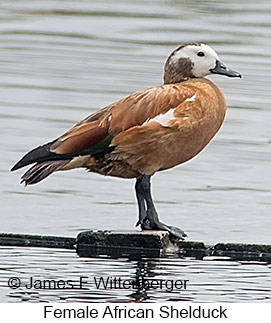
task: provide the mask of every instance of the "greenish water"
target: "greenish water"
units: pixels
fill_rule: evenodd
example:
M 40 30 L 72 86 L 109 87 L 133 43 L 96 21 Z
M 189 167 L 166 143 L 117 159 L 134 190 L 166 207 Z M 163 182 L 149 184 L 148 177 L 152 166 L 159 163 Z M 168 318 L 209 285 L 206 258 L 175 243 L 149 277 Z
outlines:
M 153 195 L 162 220 L 166 223 L 178 226 L 185 230 L 191 240 L 203 241 L 207 243 L 228 242 L 261 243 L 270 244 L 271 175 L 270 171 L 271 151 L 271 134 L 270 130 L 271 110 L 270 88 L 271 84 L 271 56 L 270 52 L 271 20 L 271 1 L 177 1 L 163 0 L 141 1 L 54 1 L 19 1 L 1 1 L 0 7 L 0 149 L 1 231 L 14 233 L 53 234 L 75 237 L 79 231 L 89 229 L 132 230 L 136 221 L 137 213 L 132 180 L 106 178 L 80 170 L 55 174 L 38 185 L 27 188 L 19 185 L 19 178 L 22 172 L 10 173 L 9 169 L 27 151 L 60 135 L 76 123 L 97 109 L 138 90 L 161 84 L 163 65 L 168 54 L 180 44 L 193 41 L 204 42 L 214 47 L 222 59 L 229 67 L 242 73 L 244 78 L 236 80 L 217 76 L 210 78 L 221 87 L 228 104 L 227 119 L 219 133 L 208 147 L 198 156 L 188 163 L 153 176 Z M 270 271 L 269 267 L 259 265 L 247 266 L 232 262 L 225 270 L 218 265 L 202 277 L 207 285 L 216 273 L 223 275 L 223 284 L 234 277 L 236 268 L 252 271 Z M 193 300 L 210 301 L 217 298 L 222 288 L 217 281 L 211 288 L 201 289 L 197 280 L 189 297 Z M 244 298 L 245 291 L 231 287 L 231 293 L 224 300 L 263 300 L 266 290 L 258 297 Z M 65 257 L 65 253 L 50 251 L 43 260 L 33 258 L 36 268 L 41 260 L 50 265 L 53 257 Z M 175 274 L 175 265 L 182 267 L 182 262 L 168 265 L 168 260 L 162 260 L 164 273 L 170 277 Z M 136 264 L 117 260 L 113 267 L 132 273 Z M 38 258 L 43 253 L 14 249 L 19 268 L 25 252 Z M 82 260 L 69 253 L 75 267 L 78 260 L 83 271 L 87 270 L 88 262 L 97 260 Z M 266 285 L 265 276 L 258 283 L 257 274 L 251 274 L 257 290 Z M 205 271 L 205 263 L 187 260 L 189 264 Z M 3 255 L 13 257 L 13 248 L 2 249 Z M 124 299 L 128 294 L 115 294 L 112 299 Z M 9 300 L 10 293 L 5 290 L 1 300 Z M 72 266 L 66 269 L 69 276 L 75 270 Z M 169 297 L 151 294 L 154 299 Z M 97 264 L 95 271 L 104 270 Z M 49 272 L 54 275 L 55 267 Z

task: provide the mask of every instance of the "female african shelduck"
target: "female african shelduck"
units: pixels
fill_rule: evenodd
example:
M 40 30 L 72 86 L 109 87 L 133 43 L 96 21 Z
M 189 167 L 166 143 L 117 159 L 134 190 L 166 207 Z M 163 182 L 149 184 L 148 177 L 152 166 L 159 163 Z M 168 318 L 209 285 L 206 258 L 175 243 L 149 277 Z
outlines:
M 191 43 L 179 47 L 170 54 L 165 64 L 163 85 L 137 92 L 97 111 L 77 124 L 65 134 L 54 140 L 27 153 L 11 170 L 16 170 L 29 164 L 36 163 L 22 177 L 22 182 L 28 185 L 37 183 L 56 171 L 82 167 L 94 172 L 109 176 L 114 176 L 124 178 L 136 178 L 135 190 L 139 209 L 139 219 L 136 225 L 141 225 L 142 230 L 167 230 L 172 237 L 181 239 L 186 236 L 182 230 L 160 222 L 151 196 L 150 185 L 150 177 L 158 171 L 165 170 L 187 161 L 196 155 L 206 146 L 222 125 L 226 109 L 225 99 L 219 88 L 213 83 L 203 77 L 213 73 L 225 75 L 231 77 L 242 77 L 239 73 L 229 69 L 222 63 L 214 50 L 206 44 Z

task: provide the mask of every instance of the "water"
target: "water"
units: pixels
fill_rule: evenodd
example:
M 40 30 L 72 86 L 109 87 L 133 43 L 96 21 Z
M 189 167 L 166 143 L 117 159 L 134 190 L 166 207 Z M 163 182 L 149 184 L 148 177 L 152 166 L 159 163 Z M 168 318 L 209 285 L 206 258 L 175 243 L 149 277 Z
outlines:
M 102 177 L 95 174 L 86 174 L 84 170 L 77 170 L 55 174 L 38 185 L 27 188 L 18 185 L 19 177 L 23 171 L 10 173 L 9 169 L 27 151 L 60 135 L 76 123 L 97 109 L 138 90 L 161 84 L 163 64 L 169 52 L 180 44 L 193 41 L 205 42 L 214 47 L 222 59 L 229 67 L 242 73 L 243 79 L 231 79 L 219 76 L 210 77 L 223 89 L 228 105 L 227 118 L 221 130 L 209 146 L 198 156 L 191 161 L 174 169 L 156 174 L 153 179 L 153 193 L 156 204 L 163 221 L 181 227 L 189 235 L 189 239 L 208 243 L 227 242 L 262 243 L 270 244 L 271 219 L 270 215 L 271 193 L 270 185 L 271 135 L 270 130 L 271 110 L 270 106 L 271 64 L 270 46 L 271 24 L 271 5 L 269 1 L 185 1 L 109 1 L 28 1 L 2 1 L 0 5 L 0 112 L 1 232 L 51 234 L 74 236 L 82 230 L 95 229 L 131 230 L 136 222 L 137 212 L 133 189 L 134 181 Z M 71 251 L 62 253 L 50 251 L 43 260 L 39 259 L 41 250 L 36 252 L 14 248 L 14 253 L 22 255 L 15 261 L 23 261 L 25 253 L 29 253 L 38 267 L 40 260 L 50 266 L 52 258 L 58 256 L 72 258 L 73 264 L 67 270 L 67 275 L 72 274 L 77 263 L 84 266 L 86 260 L 78 259 Z M 128 275 L 132 273 L 136 264 L 117 260 L 112 267 L 116 267 Z M 258 268 L 267 272 L 268 268 L 261 265 L 245 266 L 235 262 L 233 267 L 257 273 Z M 161 260 L 165 272 L 170 276 L 174 275 L 175 266 L 167 260 Z M 207 300 L 213 300 L 220 288 L 214 287 L 214 294 L 201 291 Z M 197 266 L 201 266 L 207 280 L 213 275 L 206 274 L 209 264 L 195 262 Z M 223 280 L 231 279 L 231 263 Z M 254 275 L 256 289 L 264 282 L 265 278 L 257 280 Z M 183 268 L 190 270 L 192 260 L 187 260 L 189 264 Z M 122 294 L 111 296 L 115 299 L 121 299 Z M 99 272 L 101 262 L 93 267 Z M 13 254 L 10 247 L 5 252 Z M 233 296 L 239 287 L 232 290 Z M 220 264 L 216 266 L 219 272 Z
M 271 267 L 263 263 L 251 262 L 236 262 L 228 260 L 202 260 L 189 259 L 161 258 L 144 259 L 132 261 L 126 259 L 94 258 L 78 258 L 74 252 L 69 250 L 59 250 L 32 248 L 15 248 L 1 247 L 1 254 L 5 256 L 0 266 L 0 300 L 7 302 L 49 302 L 143 302 L 191 301 L 200 302 L 271 302 L 271 296 L 270 286 L 271 280 L 270 271 Z M 109 277 L 125 280 L 134 280 L 138 277 L 153 280 L 176 281 L 187 280 L 185 289 L 174 288 L 170 291 L 170 285 L 155 289 L 143 289 L 139 288 L 131 289 L 122 289 L 96 287 L 94 278 Z M 31 276 L 35 280 L 70 280 L 76 282 L 78 287 L 80 277 L 84 276 L 83 290 L 67 290 L 59 289 L 53 290 L 45 289 L 25 288 L 25 284 L 29 284 Z M 12 277 L 21 277 L 21 287 L 17 289 L 10 289 L 7 285 L 7 280 Z

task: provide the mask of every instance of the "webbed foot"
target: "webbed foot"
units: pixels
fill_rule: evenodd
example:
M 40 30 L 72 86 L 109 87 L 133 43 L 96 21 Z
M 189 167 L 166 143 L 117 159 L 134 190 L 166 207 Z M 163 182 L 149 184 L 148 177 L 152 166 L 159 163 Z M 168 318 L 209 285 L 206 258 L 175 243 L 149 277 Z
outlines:
M 177 227 L 173 226 L 169 226 L 159 221 L 156 211 L 155 214 L 148 212 L 148 214 L 144 221 L 141 225 L 142 230 L 160 230 L 169 232 L 170 236 L 174 241 L 179 239 L 184 240 L 187 236 L 183 230 Z

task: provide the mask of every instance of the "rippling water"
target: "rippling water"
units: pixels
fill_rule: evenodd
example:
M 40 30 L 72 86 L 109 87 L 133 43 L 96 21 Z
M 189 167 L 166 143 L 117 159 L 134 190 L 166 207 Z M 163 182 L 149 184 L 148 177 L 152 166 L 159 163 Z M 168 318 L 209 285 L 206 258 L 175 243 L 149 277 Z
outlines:
M 230 0 L 226 1 L 166 1 L 158 0 L 133 2 L 125 0 L 79 1 L 25 1 L 1 1 L 0 6 L 0 113 L 1 231 L 16 233 L 54 234 L 74 236 L 83 229 L 95 229 L 130 230 L 136 222 L 137 212 L 132 181 L 106 178 L 79 170 L 55 174 L 37 186 L 25 188 L 18 184 L 21 172 L 9 173 L 11 166 L 27 151 L 60 135 L 80 120 L 99 108 L 140 89 L 161 84 L 163 64 L 169 52 L 180 44 L 193 41 L 205 42 L 213 46 L 227 65 L 243 74 L 243 79 L 238 80 L 217 76 L 210 77 L 222 88 L 228 103 L 228 113 L 223 128 L 204 152 L 191 161 L 169 171 L 158 173 L 153 180 L 154 198 L 163 221 L 183 228 L 192 240 L 202 240 L 209 243 L 223 242 L 270 243 L 271 219 L 270 215 L 271 197 L 270 181 L 271 137 L 270 127 L 271 113 L 270 87 L 271 83 L 271 56 L 270 52 L 271 20 L 271 1 Z M 169 275 L 174 275 L 175 266 L 182 268 L 182 263 L 175 265 L 168 260 L 161 260 Z M 68 252 L 60 254 L 63 260 L 73 258 L 73 264 L 68 270 L 71 274 L 78 259 Z M 131 273 L 135 270 L 136 264 L 126 263 L 118 269 Z M 262 266 L 239 266 L 240 270 L 262 270 Z M 54 255 L 50 252 L 44 261 L 48 264 Z M 83 267 L 86 262 L 97 261 L 81 259 L 78 265 Z M 188 260 L 189 268 L 196 268 L 198 264 Z M 212 275 L 213 271 L 202 263 L 203 267 Z M 223 275 L 223 268 L 214 271 Z M 27 251 L 36 257 L 35 252 Z
M 146 301 L 153 302 L 180 301 L 213 302 L 271 302 L 271 296 L 270 285 L 271 281 L 270 272 L 271 266 L 263 263 L 251 262 L 236 262 L 224 259 L 208 260 L 208 256 L 205 260 L 184 259 L 166 258 L 143 259 L 136 261 L 129 261 L 125 259 L 95 258 L 78 258 L 73 251 L 31 248 L 15 248 L 1 247 L 0 251 L 5 257 L 0 266 L 0 301 L 17 302 L 23 301 L 32 302 L 42 302 L 46 301 L 61 302 L 141 302 Z M 117 289 L 113 288 L 103 289 L 101 285 L 96 287 L 94 277 L 98 280 L 102 277 L 108 277 L 126 280 L 146 279 L 172 281 L 187 280 L 186 289 L 173 288 L 170 292 L 170 284 L 161 288 L 153 289 L 138 288 L 132 289 Z M 61 289 L 52 290 L 44 289 L 26 288 L 25 284 L 29 285 L 31 276 L 34 281 L 43 280 L 72 280 L 79 287 L 79 276 L 84 276 L 83 290 Z M 10 277 L 19 277 L 21 281 L 21 287 L 17 289 L 8 289 L 7 282 Z

